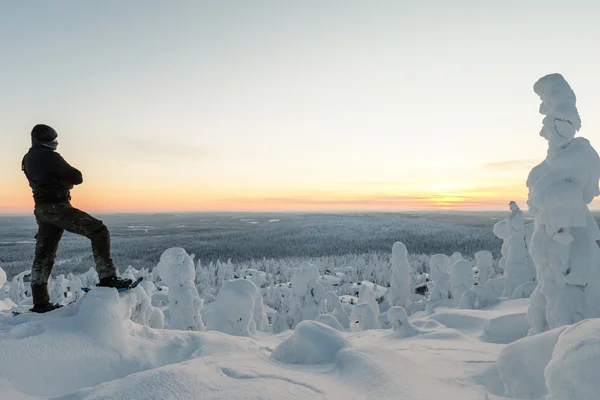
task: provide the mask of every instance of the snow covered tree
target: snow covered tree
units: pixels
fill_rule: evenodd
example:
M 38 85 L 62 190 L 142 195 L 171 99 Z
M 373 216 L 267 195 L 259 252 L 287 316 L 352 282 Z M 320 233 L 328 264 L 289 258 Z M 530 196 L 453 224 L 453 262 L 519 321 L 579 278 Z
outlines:
M 430 262 L 430 269 L 431 281 L 428 285 L 430 295 L 429 300 L 430 304 L 437 302 L 435 301 L 450 299 L 451 297 L 449 288 L 450 286 L 450 276 L 447 271 L 449 260 L 447 256 L 443 254 L 436 254 L 431 257 Z
M 391 323 L 393 331 L 399 336 L 403 338 L 415 336 L 421 333 L 419 329 L 410 323 L 408 319 L 407 313 L 403 307 L 396 306 L 390 308 L 387 312 L 387 318 Z
M 596 241 L 600 239 L 600 231 L 587 206 L 599 193 L 600 157 L 586 138 L 573 138 L 582 125 L 576 106 L 576 95 L 561 74 L 550 74 L 538 80 L 533 89 L 541 98 L 540 113 L 545 115 L 540 135 L 548 141 L 547 157 L 544 161 L 532 169 L 527 180 L 529 209 L 535 217 L 535 228 L 531 239 L 530 252 L 536 267 L 538 285 L 531 297 L 528 318 L 531 328 L 530 333 L 535 334 L 564 325 L 573 324 L 584 319 L 600 317 L 600 251 Z
M 534 281 L 536 276 L 535 267 L 528 253 L 526 245 L 526 241 L 524 219 L 523 213 L 515 202 L 511 201 L 509 205 L 512 212 L 506 217 L 507 235 L 506 241 L 507 243 L 507 252 L 505 266 L 505 289 L 503 294 L 506 298 L 512 296 L 516 288 L 523 283 Z
M 400 242 L 395 242 L 392 248 L 392 258 L 391 262 L 392 268 L 388 297 L 389 307 L 398 306 L 406 307 L 411 297 L 411 267 L 408 260 L 408 253 L 405 245 Z
M 295 269 L 291 279 L 292 289 L 290 300 L 290 307 L 288 315 L 292 321 L 293 329 L 300 322 L 304 320 L 315 320 L 320 313 L 325 296 L 325 289 L 317 281 L 320 276 L 318 269 L 312 264 L 305 262 Z
M 344 309 L 341 299 L 340 302 L 339 302 L 331 313 L 342 326 L 345 329 L 350 329 L 350 318 L 349 316 Z
M 358 323 L 360 330 L 378 329 L 380 326 L 372 307 L 369 303 L 360 303 L 354 307 L 351 312 L 350 319 L 353 323 L 351 324 Z
M 266 323 L 266 316 L 264 310 L 262 298 L 256 286 L 251 280 L 240 279 L 226 281 L 221 287 L 213 305 L 214 308 L 207 318 L 207 328 L 210 330 L 217 330 L 229 334 L 239 336 L 249 336 L 253 334 L 258 330 L 264 330 Z
M 167 284 L 169 288 L 168 295 L 169 303 L 169 329 L 184 330 L 204 330 L 204 326 L 201 315 L 202 303 L 194 284 L 195 274 L 195 270 L 193 260 L 184 249 L 175 247 L 168 249 L 163 253 L 157 266 L 160 276 Z
M 148 326 L 155 329 L 164 329 L 164 315 L 159 309 L 152 306 L 151 302 L 154 285 L 151 281 L 143 280 L 133 291 L 136 297 L 136 303 L 132 310 L 131 320 L 139 324 Z
M 476 253 L 475 254 L 477 274 L 477 284 L 482 287 L 491 277 L 493 273 L 493 257 L 492 253 L 486 250 L 483 250 Z
M 456 262 L 464 259 L 464 258 L 460 252 L 454 252 L 451 256 L 449 260 L 449 267 L 450 267 L 456 263 Z
M 454 305 L 459 306 L 461 297 L 463 293 L 472 288 L 474 284 L 473 272 L 472 265 L 467 261 L 463 259 L 456 262 L 452 265 L 450 274 L 451 288 L 451 293 L 454 300 Z
M 200 258 L 198 260 L 196 265 L 196 269 L 195 284 L 199 295 L 203 296 L 211 292 L 213 290 L 210 286 L 210 282 L 209 269 L 202 266 Z
M 341 303 L 341 299 L 333 292 L 332 291 L 328 291 L 325 295 L 325 305 L 327 312 L 331 313 L 337 306 L 337 305 Z
M 380 314 L 379 305 L 376 299 L 376 293 L 367 285 L 363 283 L 360 288 L 358 299 L 358 304 L 362 303 L 366 303 L 370 305 L 376 318 Z
M 63 304 L 66 299 L 66 295 L 68 292 L 69 281 L 62 274 L 51 280 L 50 288 L 49 293 L 51 302 L 54 303 Z
M 27 295 L 24 283 L 24 276 L 31 273 L 29 271 L 25 271 L 13 277 L 10 287 L 9 292 L 9 298 L 16 304 L 18 304 L 25 299 Z

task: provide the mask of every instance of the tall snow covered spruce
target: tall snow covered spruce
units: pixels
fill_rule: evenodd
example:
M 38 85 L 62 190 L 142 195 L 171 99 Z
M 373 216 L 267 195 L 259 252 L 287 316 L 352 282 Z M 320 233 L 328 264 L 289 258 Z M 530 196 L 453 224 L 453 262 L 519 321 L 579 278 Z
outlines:
M 168 284 L 169 290 L 168 294 L 169 304 L 169 319 L 168 328 L 179 330 L 193 330 L 197 331 L 204 330 L 204 326 L 201 315 L 202 303 L 194 283 L 195 275 L 195 271 L 193 259 L 187 253 L 183 248 L 169 248 L 163 253 L 157 266 L 159 271 L 160 277 Z
M 512 201 L 509 203 L 510 211 L 507 218 L 495 224 L 494 229 L 495 235 L 503 240 L 502 251 L 503 257 L 504 285 L 503 297 L 511 297 L 517 287 L 524 283 L 535 281 L 536 277 L 535 267 L 528 253 L 527 244 L 527 238 L 524 221 L 524 216 L 516 202 Z
M 534 90 L 541 98 L 540 113 L 545 115 L 540 135 L 548 141 L 547 158 L 531 170 L 526 184 L 529 189 L 528 205 L 535 218 L 535 227 L 530 246 L 530 253 L 536 266 L 538 285 L 531 297 L 528 318 L 531 327 L 530 334 L 535 334 L 564 325 L 573 324 L 584 319 L 600 317 L 600 250 L 596 242 L 600 237 L 600 231 L 587 206 L 599 194 L 600 158 L 586 138 L 573 138 L 582 125 L 576 106 L 576 95 L 561 74 L 550 74 L 535 82 Z
M 395 242 L 392 248 L 392 255 L 391 264 L 392 270 L 391 274 L 389 294 L 388 299 L 390 307 L 397 306 L 406 307 L 411 297 L 411 267 L 408 260 L 408 253 L 405 245 L 400 242 Z
M 312 264 L 305 262 L 295 269 L 291 279 L 292 289 L 292 294 L 289 301 L 290 306 L 288 314 L 294 327 L 303 320 L 315 320 L 320 313 L 325 297 L 325 290 L 322 285 L 317 282 L 320 276 L 318 269 Z

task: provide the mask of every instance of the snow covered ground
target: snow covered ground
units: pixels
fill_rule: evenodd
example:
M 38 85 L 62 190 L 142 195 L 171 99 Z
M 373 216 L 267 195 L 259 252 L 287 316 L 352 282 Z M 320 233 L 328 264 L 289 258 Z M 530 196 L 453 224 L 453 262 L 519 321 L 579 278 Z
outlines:
M 507 343 L 525 335 L 527 331 L 526 313 L 528 299 L 510 300 L 485 310 L 466 310 L 438 307 L 432 315 L 416 314 L 410 318 L 419 335 L 405 339 L 389 328 L 355 332 L 339 332 L 313 321 L 302 322 L 297 329 L 279 334 L 260 332 L 252 338 L 232 336 L 215 331 L 199 332 L 153 329 L 133 323 L 128 317 L 135 297 L 131 293 L 117 294 L 115 290 L 98 288 L 91 291 L 81 301 L 46 315 L 26 314 L 14 317 L 0 310 L 0 399 L 54 399 L 58 400 L 143 399 L 425 399 L 500 399 L 504 391 L 495 363 Z M 294 357 L 301 352 L 303 357 Z

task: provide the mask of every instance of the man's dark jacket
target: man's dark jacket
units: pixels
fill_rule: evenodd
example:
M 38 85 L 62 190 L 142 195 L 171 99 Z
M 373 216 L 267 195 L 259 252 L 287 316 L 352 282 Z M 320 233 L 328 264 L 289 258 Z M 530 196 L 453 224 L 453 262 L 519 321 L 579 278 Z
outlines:
M 68 203 L 70 200 L 70 188 L 74 185 L 82 184 L 83 180 L 81 172 L 67 163 L 60 154 L 52 149 L 41 144 L 33 144 L 23 159 L 22 164 L 22 168 L 29 182 L 36 205 L 58 203 Z

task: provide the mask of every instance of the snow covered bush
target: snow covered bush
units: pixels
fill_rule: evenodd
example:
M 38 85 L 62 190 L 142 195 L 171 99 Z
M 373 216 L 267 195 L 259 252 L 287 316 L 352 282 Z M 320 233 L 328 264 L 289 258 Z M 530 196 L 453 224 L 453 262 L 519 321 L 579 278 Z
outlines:
M 370 286 L 365 284 L 361 284 L 358 299 L 358 304 L 365 303 L 369 304 L 373 311 L 373 313 L 376 317 L 380 314 L 379 305 L 377 301 L 376 294 Z
M 462 294 L 474 286 L 474 282 L 472 265 L 467 261 L 463 259 L 456 262 L 452 265 L 450 274 L 451 290 L 452 297 L 454 300 L 454 305 L 456 306 L 460 305 L 460 301 Z
M 350 325 L 351 325 L 349 316 L 344 309 L 342 302 L 340 301 L 331 313 L 342 326 L 345 329 L 350 329 Z
M 407 314 L 404 308 L 399 306 L 395 306 L 390 308 L 387 312 L 387 318 L 389 322 L 391 322 L 393 331 L 402 338 L 410 337 L 418 335 L 422 332 L 416 327 L 409 322 Z
M 160 276 L 167 284 L 169 288 L 168 292 L 169 318 L 168 328 L 179 330 L 204 330 L 204 326 L 201 315 L 202 303 L 194 284 L 195 274 L 195 270 L 193 260 L 183 248 L 171 248 L 164 251 L 157 266 Z
M 483 250 L 476 253 L 475 254 L 477 274 L 477 285 L 482 286 L 493 276 L 493 256 L 491 252 L 486 250 Z
M 286 330 L 288 330 L 290 325 L 288 319 L 287 315 L 283 315 L 279 312 L 275 312 L 272 316 L 271 318 L 272 332 L 276 334 L 283 332 Z
M 587 206 L 600 192 L 598 185 L 600 177 L 600 157 L 586 138 L 573 138 L 582 125 L 576 106 L 576 96 L 567 82 L 560 74 L 550 74 L 538 80 L 533 89 L 541 97 L 540 113 L 545 115 L 540 135 L 548 141 L 547 157 L 544 161 L 532 169 L 527 180 L 529 209 L 535 217 L 535 229 L 531 239 L 530 252 L 536 267 L 538 285 L 531 297 L 531 303 L 528 313 L 532 335 L 563 325 L 574 324 L 584 319 L 600 317 L 600 278 L 599 273 L 600 251 L 596 241 L 600 239 L 600 231 Z
M 358 324 L 359 329 L 362 330 L 378 329 L 380 325 L 375 314 L 374 314 L 372 306 L 368 303 L 360 303 L 354 307 L 350 315 L 351 326 L 352 325 Z
M 320 276 L 318 269 L 313 265 L 309 263 L 304 263 L 295 269 L 291 279 L 292 291 L 290 301 L 289 317 L 292 321 L 292 327 L 294 327 L 300 322 L 304 320 L 314 320 L 320 314 L 325 295 L 325 289 L 317 281 Z
M 266 323 L 266 315 L 264 311 L 262 298 L 256 286 L 252 281 L 243 279 L 228 280 L 221 287 L 215 301 L 211 306 L 213 308 L 206 319 L 207 329 L 212 330 L 217 330 L 229 334 L 239 336 L 249 336 L 254 334 L 257 330 L 264 330 Z
M 341 302 L 341 300 L 338 295 L 331 291 L 328 291 L 325 295 L 325 307 L 327 311 L 327 312 L 331 313 Z
M 303 321 L 299 323 L 291 336 L 276 347 L 271 354 L 271 358 L 277 361 L 288 364 L 324 364 L 331 363 L 335 361 L 339 351 L 349 346 L 348 341 L 336 330 L 326 325 L 316 321 Z
M 24 279 L 25 275 L 30 275 L 31 271 L 24 271 L 13 277 L 12 281 L 10 285 L 9 294 L 9 298 L 16 304 L 20 304 L 20 302 L 26 299 L 27 295 L 24 283 Z
M 388 294 L 388 302 L 390 307 L 397 306 L 406 307 L 411 297 L 411 267 L 408 260 L 408 253 L 405 245 L 400 242 L 395 242 L 392 248 L 392 269 L 390 281 L 390 288 Z
M 79 276 L 79 277 L 81 281 L 81 287 L 85 287 L 89 288 L 93 287 L 99 282 L 99 278 L 96 270 L 92 267 L 90 267 L 90 269 L 84 273 L 80 275 Z
M 50 288 L 49 293 L 50 297 L 50 301 L 53 303 L 64 304 L 66 300 L 66 296 L 68 292 L 69 281 L 65 278 L 62 274 L 51 280 L 51 284 L 49 284 Z
M 142 283 L 132 290 L 136 297 L 136 303 L 132 311 L 131 320 L 139 324 L 148 326 L 155 329 L 164 329 L 164 315 L 159 309 L 152 306 L 151 301 L 154 284 L 150 281 L 142 281 Z

